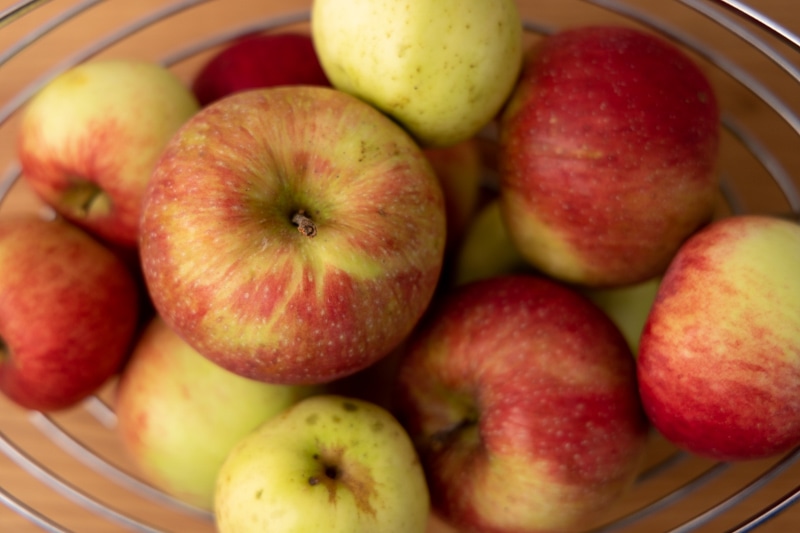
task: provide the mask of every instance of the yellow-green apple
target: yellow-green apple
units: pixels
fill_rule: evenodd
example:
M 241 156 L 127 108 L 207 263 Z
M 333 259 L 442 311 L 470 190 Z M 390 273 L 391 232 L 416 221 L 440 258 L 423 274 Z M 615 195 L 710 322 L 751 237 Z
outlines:
M 117 419 L 116 431 L 124 450 L 146 480 L 165 492 L 189 504 L 208 510 L 213 509 L 213 495 L 217 474 L 227 455 L 236 444 L 263 423 L 300 400 L 316 392 L 313 387 L 268 384 L 247 379 L 227 371 L 196 352 L 159 318 L 155 317 L 149 323 L 137 342 L 117 386 L 114 406 Z
M 523 531 L 571 531 L 597 524 L 611 505 L 623 496 L 640 470 L 649 427 L 637 394 L 634 359 L 621 333 L 603 312 L 577 291 L 542 276 L 509 275 L 480 280 L 457 287 L 444 296 L 409 340 L 409 349 L 399 368 L 394 412 L 417 446 L 427 477 L 433 509 L 458 531 L 518 532 Z
M 156 160 L 167 141 L 182 123 L 198 110 L 198 104 L 191 92 L 171 71 L 157 64 L 144 61 L 115 59 L 92 61 L 78 65 L 57 76 L 38 92 L 24 109 L 18 136 L 18 154 L 24 177 L 41 198 L 63 216 L 106 241 L 128 248 L 136 248 L 142 197 Z
M 34 215 L 21 214 L 3 218 L 0 222 L 0 381 L 0 388 L 7 397 L 24 408 L 53 412 L 71 407 L 95 392 L 115 374 L 131 350 L 139 315 L 140 287 L 123 260 L 83 230 L 62 218 L 47 220 Z
M 191 87 L 201 106 L 205 106 L 223 97 L 243 90 L 284 85 L 330 85 L 316 55 L 311 37 L 307 34 L 296 32 L 254 34 L 248 35 L 229 44 L 213 55 L 202 67 L 193 79 Z
M 501 119 L 499 165 L 502 213 L 517 248 L 538 269 L 561 280 L 592 286 L 615 286 L 642 282 L 662 273 L 682 241 L 713 217 L 719 184 L 715 169 L 718 153 L 720 121 L 716 95 L 705 73 L 688 55 L 659 36 L 628 27 L 582 26 L 561 31 L 540 41 L 529 51 L 523 72 Z
M 326 394 L 305 399 L 265 423 L 232 450 L 219 473 L 214 506 L 219 533 L 278 531 L 282 533 L 425 533 L 429 513 L 429 496 L 424 474 L 414 447 L 404 429 L 387 410 L 372 403 L 343 396 Z
M 678 446 L 697 454 L 719 460 L 748 460 L 772 456 L 800 445 L 800 275 L 800 225 L 787 220 L 754 215 L 740 215 L 718 220 L 694 235 L 681 247 L 664 276 L 641 338 L 638 359 L 638 377 L 642 401 L 650 419 L 663 436 Z
M 495 118 L 512 91 L 522 65 L 522 23 L 514 0 L 344 0 L 314 0 L 311 12 L 311 32 L 320 62 L 330 81 L 337 88 L 366 100 L 399 122 L 424 146 L 448 146 L 471 138 Z
M 493 198 L 480 208 L 467 227 L 462 241 L 457 248 L 450 284 L 457 285 L 501 275 L 531 271 L 529 264 L 516 248 L 509 235 L 502 217 L 498 198 Z
M 605 312 L 613 320 L 625 337 L 634 355 L 638 353 L 639 341 L 647 318 L 655 300 L 661 277 L 656 277 L 636 284 L 609 288 L 579 288 L 582 292 Z
M 481 150 L 478 139 L 474 137 L 453 145 L 439 148 L 428 148 L 423 151 L 432 165 L 442 187 L 444 196 L 446 219 L 446 254 L 452 252 L 458 245 L 479 204 L 483 173 Z
M 442 265 L 445 240 L 445 214 L 442 187 L 422 150 L 400 126 L 361 100 L 331 88 L 315 86 L 284 86 L 236 93 L 200 110 L 171 140 L 153 174 L 145 200 L 140 249 L 145 278 L 155 306 L 162 318 L 198 351 L 234 373 L 271 383 L 308 384 L 328 382 L 368 367 L 396 347 L 413 328 L 433 297 Z

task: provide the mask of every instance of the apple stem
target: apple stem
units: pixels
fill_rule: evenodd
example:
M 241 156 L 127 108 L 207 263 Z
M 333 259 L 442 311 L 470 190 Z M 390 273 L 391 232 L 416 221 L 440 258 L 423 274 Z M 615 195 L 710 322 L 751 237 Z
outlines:
M 299 232 L 308 237 L 314 237 L 317 231 L 314 222 L 306 215 L 304 210 L 300 210 L 294 214 L 291 220 L 293 224 L 297 226 Z
M 8 347 L 2 337 L 0 337 L 0 362 L 4 361 L 8 357 L 9 353 Z

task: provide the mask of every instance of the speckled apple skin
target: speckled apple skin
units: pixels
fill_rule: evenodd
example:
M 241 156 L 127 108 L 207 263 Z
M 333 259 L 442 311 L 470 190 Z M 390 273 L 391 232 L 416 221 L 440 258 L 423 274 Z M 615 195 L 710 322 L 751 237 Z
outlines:
M 417 445 L 428 477 L 434 508 L 459 531 L 492 533 L 575 530 L 593 525 L 627 489 L 639 471 L 649 427 L 638 398 L 633 357 L 620 331 L 599 309 L 575 291 L 550 280 L 530 275 L 510 275 L 481 280 L 456 288 L 432 310 L 426 323 L 415 332 L 399 372 L 395 411 Z
M 453 145 L 472 137 L 495 118 L 512 91 L 522 64 L 522 22 L 514 0 L 318 0 L 313 3 L 311 14 L 312 37 L 322 66 L 333 86 L 369 102 L 399 122 L 424 146 L 441 147 Z
M 785 220 L 749 215 L 722 219 L 695 235 L 681 248 L 662 281 L 641 339 L 638 361 L 638 376 L 643 404 L 655 427 L 667 438 L 684 449 L 718 460 L 747 460 L 768 457 L 800 445 L 800 273 L 800 225 Z
M 81 229 L 61 218 L 51 221 L 32 215 L 19 215 L 3 219 L 0 224 L 0 337 L 7 348 L 7 357 L 0 357 L 0 390 L 10 399 L 24 408 L 50 412 L 70 408 L 96 391 L 119 370 L 132 347 L 139 317 L 140 286 L 122 260 Z
M 503 216 L 513 240 L 528 261 L 542 271 L 564 281 L 592 286 L 613 286 L 637 283 L 662 274 L 680 244 L 693 232 L 711 219 L 717 197 L 718 179 L 715 172 L 719 141 L 719 112 L 713 87 L 698 66 L 684 53 L 656 35 L 625 27 L 586 26 L 557 32 L 529 51 L 523 72 L 501 120 L 499 162 Z
M 431 300 L 442 266 L 446 233 L 443 191 L 421 148 L 394 122 L 364 102 L 331 88 L 290 86 L 237 93 L 204 108 L 172 139 L 152 176 L 141 225 L 141 252 L 144 275 L 159 314 L 199 352 L 236 374 L 272 383 L 322 383 L 357 372 L 389 353 L 411 331 Z M 301 209 L 316 223 L 316 237 L 304 236 L 290 220 Z

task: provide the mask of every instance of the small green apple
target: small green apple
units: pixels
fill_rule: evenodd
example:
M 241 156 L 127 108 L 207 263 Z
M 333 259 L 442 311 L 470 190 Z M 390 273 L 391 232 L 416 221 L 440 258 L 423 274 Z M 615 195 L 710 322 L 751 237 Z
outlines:
M 583 288 L 582 292 L 605 312 L 620 329 L 628 342 L 634 355 L 638 353 L 639 340 L 649 313 L 652 307 L 656 297 L 661 278 L 660 276 L 643 282 L 632 285 L 608 288 Z
M 453 272 L 453 283 L 458 285 L 503 274 L 507 274 L 522 270 L 531 270 L 527 262 L 512 242 L 501 215 L 499 201 L 493 198 L 479 210 L 465 231 L 465 236 L 458 249 Z
M 424 145 L 450 146 L 472 137 L 496 116 L 512 91 L 522 64 L 522 23 L 514 0 L 320 0 L 314 0 L 311 16 L 312 37 L 322 66 L 334 87 L 366 100 L 401 123 Z
M 212 508 L 213 494 L 217 473 L 228 453 L 238 442 L 262 423 L 315 391 L 313 387 L 272 385 L 247 379 L 226 371 L 197 353 L 159 318 L 155 317 L 143 332 L 121 377 L 116 396 L 117 433 L 126 451 L 141 474 L 153 485 L 183 501 L 207 510 Z
M 233 449 L 220 470 L 215 496 L 215 512 L 220 533 L 277 531 L 284 533 L 423 533 L 426 529 L 429 512 L 429 495 L 423 471 L 412 442 L 403 428 L 387 410 L 369 402 L 337 395 L 325 394 L 305 399 L 265 423 Z

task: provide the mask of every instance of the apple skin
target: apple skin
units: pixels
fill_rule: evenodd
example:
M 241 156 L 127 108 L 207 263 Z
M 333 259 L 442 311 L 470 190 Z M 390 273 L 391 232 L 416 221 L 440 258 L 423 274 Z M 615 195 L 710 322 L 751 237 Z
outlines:
M 625 337 L 634 355 L 638 354 L 639 343 L 641 335 L 657 294 L 661 278 L 655 277 L 643 282 L 635 284 L 610 288 L 579 288 L 587 297 L 599 307 L 613 320 Z
M 481 145 L 478 139 L 473 137 L 454 145 L 440 148 L 428 148 L 423 151 L 433 167 L 443 189 L 445 204 L 447 238 L 446 247 L 446 255 L 457 247 L 479 204 L 483 173 Z
M 213 496 L 217 473 L 231 449 L 264 422 L 316 391 L 314 387 L 275 385 L 250 380 L 229 372 L 197 353 L 159 318 L 155 316 L 147 326 L 138 341 L 118 383 L 115 396 L 116 432 L 128 456 L 145 479 L 153 485 L 185 502 L 209 511 L 213 508 Z
M 425 533 L 429 513 L 429 497 L 424 474 L 414 447 L 407 434 L 390 412 L 369 402 L 336 395 L 319 395 L 304 400 L 263 424 L 257 431 L 244 439 L 231 451 L 219 474 L 215 498 L 217 525 L 219 533 L 277 531 L 284 533 L 375 533 Z
M 699 455 L 719 460 L 746 460 L 770 457 L 800 445 L 800 278 L 797 274 L 800 263 L 800 226 L 793 222 L 756 215 L 739 215 L 717 221 L 696 234 L 683 245 L 664 276 L 641 338 L 638 359 L 638 376 L 643 404 L 655 428 L 676 445 Z
M 40 198 L 69 220 L 110 243 L 131 248 L 136 248 L 142 198 L 156 160 L 167 141 L 182 123 L 197 111 L 198 103 L 188 88 L 171 72 L 158 64 L 135 60 L 97 60 L 75 66 L 53 79 L 34 96 L 24 109 L 18 137 L 18 155 L 24 177 Z
M 115 374 L 130 351 L 139 317 L 140 287 L 123 261 L 83 230 L 61 218 L 46 220 L 33 215 L 22 214 L 3 218 L 0 222 L 0 332 L 0 390 L 11 400 L 23 408 L 47 412 L 68 409 L 95 392 Z
M 311 13 L 311 32 L 320 62 L 333 86 L 367 101 L 399 122 L 425 147 L 448 146 L 471 138 L 495 118 L 513 89 L 522 64 L 522 23 L 514 0 L 438 0 L 315 0 Z
M 678 247 L 688 236 L 713 218 L 719 181 L 715 172 L 720 134 L 720 116 L 715 93 L 704 73 L 687 55 L 658 36 L 622 26 L 580 26 L 551 35 L 529 50 L 522 75 L 501 118 L 499 165 L 502 211 L 511 237 L 527 260 L 539 270 L 562 281 L 590 286 L 612 286 L 638 283 L 662 274 Z
M 270 383 L 309 384 L 329 382 L 361 370 L 388 354 L 404 339 L 427 308 L 439 281 L 445 242 L 445 210 L 441 185 L 420 147 L 393 121 L 362 101 L 329 87 L 287 86 L 236 93 L 201 110 L 171 141 L 153 174 L 145 203 L 140 249 L 145 278 L 155 306 L 162 318 L 199 352 L 234 373 Z M 292 220 L 302 210 L 315 224 L 316 236 L 304 235 Z
M 246 36 L 231 43 L 215 54 L 206 62 L 194 78 L 191 88 L 202 107 L 229 95 L 244 90 L 285 85 L 330 85 L 316 55 L 311 37 L 307 34 L 288 32 L 286 33 L 256 34 Z
M 508 275 L 481 280 L 456 287 L 439 302 L 409 340 L 409 349 L 399 368 L 394 412 L 415 442 L 427 476 L 434 511 L 459 532 L 565 531 L 595 526 L 609 506 L 624 494 L 641 468 L 649 427 L 638 397 L 633 357 L 622 335 L 610 319 L 580 293 L 547 278 L 531 275 Z

